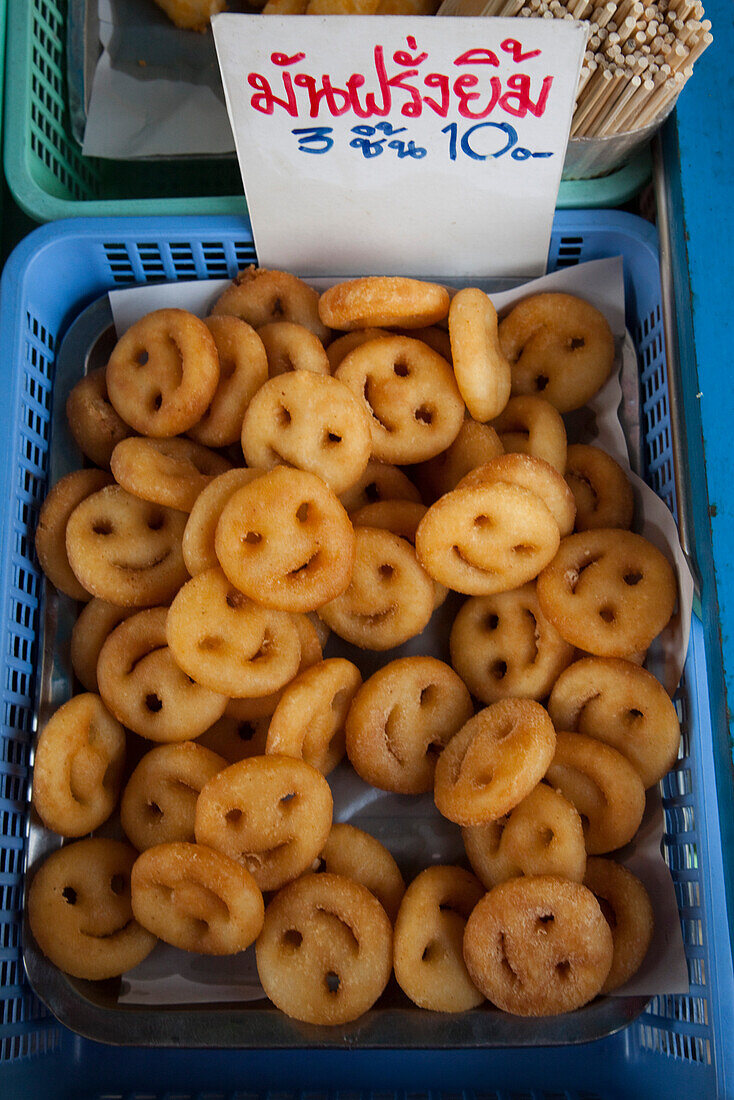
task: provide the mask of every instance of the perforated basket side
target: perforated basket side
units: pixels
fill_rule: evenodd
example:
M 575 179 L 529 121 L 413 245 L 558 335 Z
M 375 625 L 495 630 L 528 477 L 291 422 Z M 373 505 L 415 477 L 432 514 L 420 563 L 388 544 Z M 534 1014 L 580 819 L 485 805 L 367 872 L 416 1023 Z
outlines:
M 8 66 L 10 81 L 8 131 L 11 136 L 8 146 L 14 146 L 16 155 L 25 157 L 24 168 L 41 193 L 62 198 L 85 200 L 100 195 L 101 171 L 94 161 L 81 156 L 80 149 L 71 137 L 66 93 L 65 46 L 67 4 L 61 0 L 32 0 L 29 4 L 10 4 L 10 30 L 14 35 L 14 49 L 10 52 Z M 17 132 L 24 123 L 28 127 L 25 140 L 17 141 L 23 136 Z M 25 50 L 15 48 L 22 35 Z
M 53 337 L 36 318 L 26 315 L 25 356 L 19 388 L 19 448 L 13 464 L 14 490 L 9 505 L 9 524 L 5 529 L 5 547 L 10 559 L 3 606 L 5 624 L 2 678 L 2 726 L 0 730 L 0 975 L 0 1063 L 53 1050 L 60 1041 L 61 1029 L 24 983 L 21 955 L 22 878 L 29 762 L 33 728 L 34 677 L 40 579 L 33 555 L 32 538 L 38 507 L 45 491 L 54 346 Z

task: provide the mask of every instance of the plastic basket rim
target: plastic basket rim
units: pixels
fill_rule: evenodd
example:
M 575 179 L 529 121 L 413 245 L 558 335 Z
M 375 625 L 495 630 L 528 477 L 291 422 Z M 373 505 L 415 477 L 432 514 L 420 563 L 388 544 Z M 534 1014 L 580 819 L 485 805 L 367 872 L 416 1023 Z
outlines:
M 236 232 L 252 234 L 251 221 L 248 214 L 190 214 L 155 215 L 63 218 L 40 224 L 24 237 L 15 247 L 6 260 L 0 279 L 0 285 L 8 293 L 14 287 L 20 287 L 20 278 L 25 266 L 36 252 L 52 244 L 60 237 L 128 236 L 132 233 L 138 239 L 159 239 L 169 237 L 173 231 L 179 237 L 183 227 L 188 225 L 196 232 L 208 226 L 219 232 Z M 582 232 L 586 226 L 599 230 L 604 228 L 617 231 L 634 238 L 645 247 L 657 264 L 658 233 L 655 226 L 638 215 L 625 211 L 606 209 L 556 210 L 551 229 L 551 236 L 575 228 Z

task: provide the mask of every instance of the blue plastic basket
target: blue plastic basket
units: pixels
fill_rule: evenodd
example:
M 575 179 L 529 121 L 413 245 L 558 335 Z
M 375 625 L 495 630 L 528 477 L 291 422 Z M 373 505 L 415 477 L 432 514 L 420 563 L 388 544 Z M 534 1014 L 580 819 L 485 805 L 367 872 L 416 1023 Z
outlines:
M 371 1094 L 372 1100 L 435 1098 L 448 1100 L 597 1100 L 621 1097 L 714 1097 L 734 1094 L 734 1060 L 727 1032 L 734 1017 L 734 994 L 702 631 L 695 621 L 678 705 L 684 734 L 682 759 L 663 784 L 666 824 L 665 851 L 675 881 L 691 984 L 689 995 L 654 997 L 644 1015 L 614 1036 L 578 1047 L 522 1050 L 407 1051 L 218 1051 L 117 1049 L 79 1038 L 58 1024 L 35 999 L 24 980 L 21 953 L 22 878 L 40 583 L 31 543 L 36 514 L 44 492 L 55 356 L 64 332 L 82 308 L 109 288 L 136 282 L 230 276 L 255 257 L 248 223 L 239 218 L 187 218 L 74 220 L 45 226 L 23 241 L 8 262 L 0 288 L 0 370 L 5 372 L 0 418 L 0 597 L 7 630 L 2 651 L 2 725 L 0 739 L 0 1095 L 6 1100 L 18 1097 L 171 1100 L 255 1100 L 270 1093 L 273 1100 L 323 1100 L 336 1093 L 348 1100 Z M 556 216 L 550 254 L 551 268 L 618 254 L 624 257 L 628 323 L 640 356 L 647 478 L 662 497 L 675 509 L 669 416 L 655 231 L 646 223 L 626 214 L 563 212 Z

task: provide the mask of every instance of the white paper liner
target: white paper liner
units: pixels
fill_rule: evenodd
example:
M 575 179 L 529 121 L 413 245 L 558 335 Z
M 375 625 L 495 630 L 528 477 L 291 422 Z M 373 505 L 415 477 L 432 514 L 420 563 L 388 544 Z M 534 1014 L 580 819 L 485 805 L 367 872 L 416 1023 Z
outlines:
M 630 468 L 627 444 L 619 415 L 633 436 L 637 430 L 636 380 L 637 364 L 633 343 L 625 328 L 623 270 L 621 258 L 594 261 L 569 268 L 490 296 L 500 312 L 528 294 L 544 291 L 567 292 L 585 298 L 605 314 L 615 338 L 617 370 L 585 410 L 573 415 L 572 440 L 595 443 L 607 450 L 628 472 L 636 492 L 636 530 L 658 546 L 675 566 L 679 589 L 679 608 L 675 617 L 651 649 L 648 665 L 673 695 L 681 675 L 687 650 L 694 583 L 680 547 L 674 519 L 664 503 Z M 459 828 L 439 815 L 431 795 L 401 796 L 378 790 L 364 783 L 345 762 L 328 777 L 334 797 L 334 821 L 349 821 L 375 836 L 394 854 L 407 882 L 428 864 L 462 861 L 464 851 Z M 613 855 L 638 875 L 651 896 L 656 924 L 652 946 L 640 971 L 616 994 L 624 996 L 688 992 L 688 974 L 674 887 L 662 854 L 664 823 L 659 790 L 648 790 L 646 812 L 638 834 L 626 848 Z M 249 1001 L 261 998 L 252 949 L 224 963 L 184 953 L 161 943 L 145 961 L 123 977 L 120 1001 L 127 1004 L 182 1004 Z M 109 296 L 118 336 L 145 314 L 157 308 L 179 307 L 204 317 L 230 280 L 212 280 L 139 287 L 110 292 Z M 404 655 L 427 653 L 448 661 L 448 634 L 462 598 L 451 593 L 420 636 L 387 653 L 364 652 L 331 634 L 326 651 L 328 656 L 345 656 L 358 664 L 365 678 L 388 661 Z M 329 280 L 313 280 L 314 285 L 328 286 Z
M 83 148 L 84 155 L 120 159 L 234 154 L 234 142 L 223 94 L 218 63 L 211 30 L 201 34 L 176 28 L 150 0 L 98 0 L 99 36 L 103 49 L 95 69 L 88 106 Z

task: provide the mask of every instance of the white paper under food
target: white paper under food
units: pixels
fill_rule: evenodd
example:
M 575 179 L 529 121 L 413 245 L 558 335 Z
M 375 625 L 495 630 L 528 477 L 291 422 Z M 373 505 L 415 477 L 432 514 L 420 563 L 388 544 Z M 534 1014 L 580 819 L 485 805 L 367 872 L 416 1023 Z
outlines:
M 634 436 L 639 415 L 629 380 L 638 377 L 635 350 L 625 325 L 622 259 L 618 258 L 575 266 L 491 296 L 499 312 L 529 294 L 547 290 L 577 294 L 604 312 L 615 337 L 617 369 L 586 410 L 573 416 L 572 440 L 598 443 L 629 471 L 636 491 L 636 529 L 660 547 L 677 569 L 680 611 L 653 646 L 649 664 L 672 695 L 680 678 L 687 650 L 693 590 L 692 578 L 680 549 L 673 516 L 655 493 L 629 470 L 628 450 L 619 415 Z M 459 827 L 439 816 L 430 793 L 422 796 L 395 795 L 367 786 L 346 762 L 341 764 L 329 778 L 334 798 L 334 821 L 349 821 L 375 836 L 392 852 L 407 882 L 428 864 L 460 862 L 464 854 Z M 644 882 L 652 899 L 657 924 L 652 946 L 640 972 L 618 992 L 619 996 L 687 992 L 688 974 L 673 883 L 662 855 L 664 824 L 659 791 L 648 791 L 646 814 L 635 840 L 616 856 Z M 226 965 L 161 945 L 138 967 L 124 976 L 120 1001 L 131 1004 L 178 1004 L 252 1000 L 261 997 L 252 948 Z M 229 280 L 216 280 L 126 289 L 109 293 L 118 336 L 151 309 L 177 306 L 205 316 Z M 436 610 L 425 632 L 397 649 L 383 653 L 364 652 L 331 634 L 325 655 L 348 657 L 360 667 L 364 678 L 396 656 L 430 654 L 447 661 L 450 626 L 464 598 L 451 593 L 445 603 Z M 328 280 L 314 280 L 314 285 L 327 286 Z
M 226 108 L 211 30 L 202 34 L 176 28 L 150 0 L 98 0 L 99 36 L 103 49 L 95 69 L 88 106 L 83 148 L 84 155 L 118 159 L 234 154 L 234 142 Z

